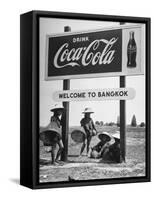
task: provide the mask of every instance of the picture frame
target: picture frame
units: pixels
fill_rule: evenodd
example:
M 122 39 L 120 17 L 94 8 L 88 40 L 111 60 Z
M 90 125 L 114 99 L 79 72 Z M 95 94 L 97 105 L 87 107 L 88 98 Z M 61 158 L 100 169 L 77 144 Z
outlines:
M 150 46 L 151 42 L 150 29 L 151 23 L 150 18 L 140 17 L 117 16 L 60 12 L 40 11 L 32 11 L 20 15 L 20 184 L 33 189 L 49 188 L 83 186 L 126 183 L 149 182 L 151 175 L 150 169 L 151 163 L 151 143 L 150 139 L 151 121 L 150 115 L 151 111 L 151 76 L 150 65 L 151 53 Z M 123 159 L 120 158 L 120 163 L 125 163 L 127 168 L 127 161 L 125 160 L 126 152 L 126 135 L 127 123 L 125 118 L 126 114 L 126 100 L 130 98 L 134 98 L 135 92 L 131 89 L 126 92 L 126 76 L 132 77 L 137 75 L 144 76 L 145 79 L 143 92 L 144 104 L 143 110 L 144 116 L 144 131 L 141 129 L 144 138 L 141 138 L 142 144 L 140 144 L 142 149 L 145 149 L 144 156 L 144 160 L 140 169 L 136 168 L 130 176 L 123 170 L 124 175 L 102 178 L 102 175 L 91 178 L 80 178 L 72 177 L 61 165 L 54 167 L 48 163 L 43 165 L 43 168 L 40 167 L 41 152 L 40 139 L 40 120 L 42 115 L 39 109 L 45 109 L 45 105 L 50 103 L 41 104 L 41 99 L 43 94 L 39 87 L 42 87 L 41 76 L 45 84 L 45 80 L 52 85 L 53 81 L 63 81 L 63 90 L 65 93 L 60 100 L 59 96 L 60 94 L 59 87 L 55 84 L 57 94 L 54 93 L 55 102 L 64 102 L 63 105 L 66 110 L 64 117 L 64 123 L 62 126 L 63 133 L 62 138 L 64 145 L 63 159 L 64 163 L 68 163 L 68 139 L 71 136 L 66 133 L 69 129 L 68 124 L 69 115 L 67 109 L 69 110 L 69 102 L 73 100 L 65 100 L 66 96 L 72 94 L 75 102 L 82 99 L 75 95 L 80 91 L 76 89 L 70 90 L 70 82 L 67 80 L 85 79 L 91 81 L 93 77 L 100 78 L 117 77 L 119 85 L 119 90 L 113 89 L 114 93 L 120 91 L 126 94 L 128 93 L 128 97 L 116 97 L 119 103 L 120 113 L 120 126 L 118 130 L 120 131 L 120 155 Z M 57 52 L 57 48 L 65 42 L 70 41 L 69 45 L 73 48 L 72 52 L 82 47 L 82 42 L 91 39 L 95 46 L 95 50 L 100 47 L 94 42 L 102 36 L 99 35 L 104 35 L 104 42 L 107 46 L 102 56 L 98 53 L 96 57 L 91 59 L 91 63 L 86 64 L 86 58 L 81 60 L 76 57 L 82 54 L 74 54 L 74 60 L 70 53 L 68 59 L 68 50 L 57 55 L 57 61 L 53 56 L 53 52 Z M 125 45 L 125 36 L 129 28 L 135 30 L 137 47 L 137 63 L 137 67 L 133 72 L 129 69 L 123 68 L 126 61 L 126 55 L 128 56 L 128 38 Z M 54 169 L 59 169 L 66 172 L 68 179 L 45 180 L 51 178 L 50 174 L 53 169 L 58 175 L 59 171 Z M 80 26 L 81 31 L 72 31 L 69 34 L 69 20 L 77 26 Z M 49 34 L 49 31 L 45 32 L 45 27 L 49 28 L 49 24 L 43 21 L 49 20 L 53 18 L 53 23 L 50 28 L 55 33 Z M 101 28 L 101 22 L 108 23 L 119 23 L 119 26 L 114 27 L 113 29 L 109 26 Z M 68 68 L 61 65 L 63 59 L 64 65 L 70 65 L 69 61 L 78 61 L 74 65 L 81 65 L 78 69 L 72 66 Z M 83 22 L 90 22 L 89 29 L 82 31 Z M 79 90 L 85 95 L 93 91 L 83 88 Z M 140 170 L 145 172 L 143 174 L 139 173 L 136 175 L 133 174 L 135 170 Z M 65 28 L 60 26 L 63 20 L 68 22 Z M 104 64 L 104 71 L 99 71 L 100 67 L 98 63 Z M 90 164 L 91 174 L 98 170 L 99 167 L 93 171 L 93 165 Z M 51 68 L 53 60 L 57 65 L 56 69 Z M 93 101 L 101 101 L 106 97 L 101 97 Z M 96 23 L 97 28 L 93 28 L 91 22 Z M 117 45 L 112 52 L 112 46 L 115 42 Z M 80 170 L 80 161 L 78 168 L 76 164 L 74 169 Z M 45 49 L 42 45 L 42 37 L 45 42 Z M 112 68 L 118 63 L 116 72 Z M 102 92 L 112 92 L 103 88 Z M 129 166 L 131 170 L 132 163 L 137 162 L 133 160 Z M 144 30 L 140 29 L 140 25 L 144 25 Z M 84 43 L 86 49 L 90 43 Z M 86 101 L 91 101 L 90 97 L 86 97 Z M 99 93 L 99 87 L 94 90 Z M 78 163 L 77 159 L 74 160 L 72 162 Z M 47 170 L 45 175 L 44 172 L 45 166 Z M 115 40 L 109 40 L 109 36 Z M 105 63 L 109 65 L 105 69 Z M 65 29 L 66 33 L 60 31 Z M 110 96 L 109 100 L 115 98 Z M 135 142 L 137 140 L 133 139 L 131 141 Z M 116 54 L 117 50 L 121 52 Z M 125 56 L 122 55 L 125 50 Z M 43 68 L 43 77 L 41 74 Z M 107 164 L 114 170 L 110 164 Z M 45 57 L 41 58 L 44 53 Z M 140 161 L 137 166 L 141 165 Z M 122 65 L 122 68 L 117 68 Z M 115 61 L 114 65 L 111 64 Z M 85 71 L 89 68 L 88 72 Z M 118 37 L 118 43 L 116 40 Z M 58 57 L 61 54 L 61 58 Z

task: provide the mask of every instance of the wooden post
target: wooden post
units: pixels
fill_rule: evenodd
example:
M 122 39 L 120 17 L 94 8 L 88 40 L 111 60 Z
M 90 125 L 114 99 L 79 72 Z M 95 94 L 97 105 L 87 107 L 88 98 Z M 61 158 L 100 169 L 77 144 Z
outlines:
M 126 101 L 124 100 L 120 100 L 120 162 L 125 162 L 126 148 Z M 120 76 L 120 88 L 122 88 L 126 87 L 126 77 L 124 76 Z M 120 22 L 120 26 L 121 25 L 125 24 L 125 22 Z
M 63 117 L 62 133 L 62 140 L 64 145 L 64 149 L 61 156 L 61 160 L 63 161 L 67 161 L 68 153 L 68 141 L 69 125 L 69 102 L 63 102 L 63 104 L 65 111 Z M 70 88 L 70 81 L 69 79 L 65 79 L 64 81 L 63 79 L 63 90 L 69 90 Z M 72 30 L 71 29 L 69 26 L 65 26 L 64 28 L 64 32 L 68 32 Z
M 126 148 L 126 101 L 124 100 L 120 100 L 120 162 L 125 162 Z M 125 78 L 127 77 L 123 76 L 120 76 L 120 88 L 124 88 L 126 85 L 126 80 Z

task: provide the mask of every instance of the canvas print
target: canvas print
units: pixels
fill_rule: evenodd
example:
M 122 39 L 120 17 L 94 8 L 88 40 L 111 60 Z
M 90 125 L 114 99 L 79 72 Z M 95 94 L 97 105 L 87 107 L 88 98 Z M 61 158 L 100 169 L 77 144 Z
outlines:
M 140 23 L 123 23 L 108 21 L 85 20 L 39 17 L 39 142 L 39 183 L 63 182 L 65 181 L 100 180 L 131 177 L 146 177 L 146 132 L 145 113 L 146 115 L 145 99 L 145 25 Z

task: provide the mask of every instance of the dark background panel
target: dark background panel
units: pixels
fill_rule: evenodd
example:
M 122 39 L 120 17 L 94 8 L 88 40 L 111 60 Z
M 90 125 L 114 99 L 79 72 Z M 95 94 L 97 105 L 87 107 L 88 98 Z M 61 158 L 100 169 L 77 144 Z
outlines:
M 49 39 L 48 60 L 48 75 L 49 77 L 65 75 L 74 75 L 85 74 L 98 73 L 117 72 L 121 72 L 122 70 L 122 29 L 117 29 L 119 30 L 99 31 L 100 32 L 87 33 L 72 35 L 57 37 L 50 37 Z M 70 50 L 73 48 L 77 49 L 83 47 L 87 48 L 91 43 L 92 42 L 96 40 L 103 39 L 109 40 L 113 38 L 117 38 L 117 40 L 113 45 L 110 50 L 115 50 L 114 58 L 113 60 L 110 64 L 106 64 L 98 65 L 100 64 L 92 65 L 90 64 L 84 67 L 81 61 L 82 57 L 77 62 L 78 66 L 73 66 L 69 65 L 65 67 L 61 68 L 56 68 L 54 65 L 54 59 L 55 55 L 58 50 L 63 44 L 68 43 L 68 47 L 66 47 Z M 94 53 L 94 55 L 98 52 L 102 52 L 106 45 L 102 42 L 101 41 L 97 49 L 95 50 L 89 51 Z M 73 43 L 73 38 L 77 38 L 78 37 L 88 37 L 88 41 L 81 42 L 77 42 Z M 68 63 L 69 62 L 65 61 L 62 63 L 58 62 L 58 65 L 64 65 Z M 82 52 L 84 53 L 84 49 Z

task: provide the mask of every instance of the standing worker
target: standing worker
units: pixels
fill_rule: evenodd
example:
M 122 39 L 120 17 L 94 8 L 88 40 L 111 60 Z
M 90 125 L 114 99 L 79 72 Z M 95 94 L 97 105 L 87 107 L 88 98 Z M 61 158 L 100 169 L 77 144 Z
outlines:
M 87 143 L 87 154 L 86 154 L 88 157 L 89 148 L 92 137 L 93 136 L 97 134 L 97 130 L 96 129 L 93 121 L 91 117 L 89 116 L 93 113 L 94 113 L 91 108 L 85 108 L 84 113 L 83 111 L 84 117 L 80 122 L 81 125 L 84 129 L 85 133 L 85 137 L 81 148 L 80 155 L 81 156 L 85 148 L 85 147 Z
M 62 140 L 62 132 L 61 128 L 62 124 L 62 117 L 61 119 L 59 118 L 63 116 L 62 115 L 64 111 L 64 110 L 63 106 L 59 106 L 56 104 L 50 111 L 54 112 L 53 113 L 53 115 L 50 120 L 50 124 L 51 128 L 59 129 L 59 134 L 57 135 L 57 139 L 55 145 L 53 145 L 51 153 L 52 153 L 52 159 L 53 165 L 55 161 L 58 162 L 62 152 L 64 148 L 64 146 Z M 55 159 L 55 155 L 56 145 L 60 146 L 59 147 L 56 157 Z
M 44 143 L 45 146 L 51 146 L 51 152 L 52 164 L 56 165 L 57 164 L 60 162 L 59 160 L 62 152 L 64 148 L 64 146 L 62 140 L 62 133 L 61 129 L 62 123 L 62 117 L 64 110 L 65 109 L 61 106 L 58 106 L 57 104 L 49 111 L 53 112 L 53 116 L 52 114 L 49 125 L 40 133 L 40 138 Z M 56 155 L 56 153 L 56 146 L 58 146 L 58 150 Z M 61 116 L 61 120 L 60 118 Z

